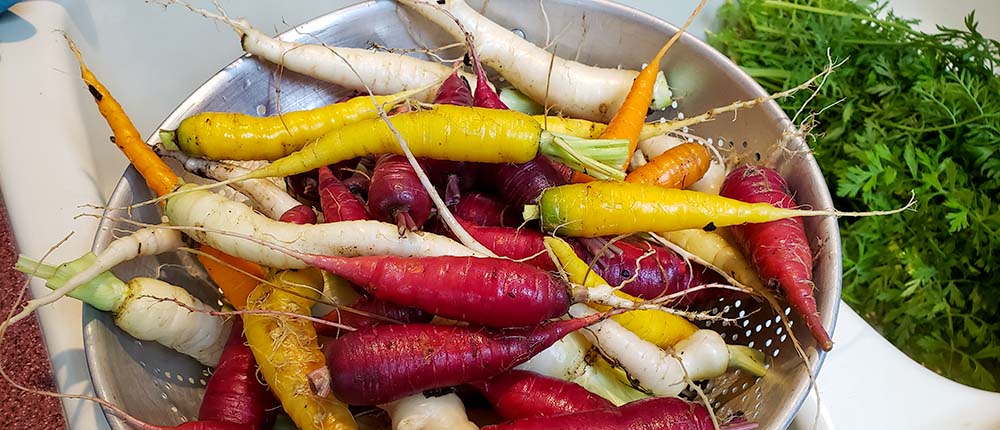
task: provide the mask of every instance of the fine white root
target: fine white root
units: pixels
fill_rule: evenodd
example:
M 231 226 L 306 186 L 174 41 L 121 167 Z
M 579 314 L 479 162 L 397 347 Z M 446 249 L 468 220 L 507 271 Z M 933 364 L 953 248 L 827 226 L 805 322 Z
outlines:
M 374 94 L 392 94 L 412 89 L 425 88 L 434 84 L 429 90 L 422 92 L 418 98 L 428 102 L 432 99 L 438 85 L 453 72 L 448 66 L 397 53 L 367 49 L 325 46 L 318 44 L 302 44 L 284 41 L 269 36 L 253 27 L 245 19 L 237 19 L 196 7 L 183 1 L 166 0 L 157 2 L 164 5 L 179 4 L 202 16 L 228 25 L 239 35 L 243 50 L 284 68 L 356 91 L 366 91 L 369 87 Z M 461 73 L 474 89 L 475 77 L 466 73 Z M 340 58 L 346 59 L 360 72 L 356 75 Z
M 182 235 L 176 230 L 159 226 L 141 228 L 130 235 L 111 241 L 100 254 L 88 253 L 78 259 L 61 265 L 45 278 L 59 280 L 46 282 L 46 286 L 53 289 L 51 293 L 29 301 L 21 311 L 9 319 L 5 324 L 12 324 L 24 318 L 43 306 L 52 303 L 121 263 L 142 256 L 155 255 L 176 250 L 183 246 Z M 19 261 L 19 270 L 31 274 L 33 269 L 25 258 Z M 22 261 L 28 265 L 21 265 Z

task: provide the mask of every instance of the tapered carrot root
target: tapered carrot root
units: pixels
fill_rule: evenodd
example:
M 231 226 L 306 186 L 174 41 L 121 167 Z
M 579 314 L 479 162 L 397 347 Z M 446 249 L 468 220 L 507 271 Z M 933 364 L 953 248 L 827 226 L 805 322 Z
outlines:
M 821 320 L 813 293 L 815 286 L 812 280 L 813 258 L 802 218 L 790 218 L 765 223 L 734 226 L 730 230 L 744 253 L 749 256 L 760 276 L 767 284 L 778 287 L 798 314 L 802 317 L 813 336 L 824 350 L 832 350 L 833 343 Z M 779 174 L 772 169 L 756 166 L 744 166 L 733 171 L 727 178 L 721 190 L 722 195 L 749 202 L 763 202 L 782 208 L 793 208 L 797 206 L 790 194 L 787 184 Z
M 675 147 L 654 158 L 644 165 L 635 169 L 626 176 L 626 181 L 660 185 L 669 188 L 687 188 L 699 180 L 708 170 L 711 164 L 712 155 L 702 144 L 688 142 Z
M 596 315 L 586 318 L 556 321 L 536 327 L 498 331 L 490 331 L 476 326 L 445 326 L 414 324 L 402 325 L 383 325 L 355 331 L 330 342 L 325 349 L 333 380 L 332 386 L 349 404 L 368 405 L 385 403 L 411 394 L 430 389 L 458 385 L 495 376 L 520 364 L 569 333 L 600 320 Z
M 549 416 L 600 409 L 613 409 L 614 404 L 574 383 L 523 370 L 513 370 L 484 381 L 471 383 L 484 395 L 494 408 L 504 419 L 511 420 L 533 417 Z

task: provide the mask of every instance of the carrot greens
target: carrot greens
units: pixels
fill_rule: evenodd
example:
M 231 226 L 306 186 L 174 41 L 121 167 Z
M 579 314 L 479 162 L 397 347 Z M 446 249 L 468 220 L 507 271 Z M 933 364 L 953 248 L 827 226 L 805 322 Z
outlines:
M 772 92 L 826 67 L 829 56 L 848 59 L 829 79 L 810 105 L 821 125 L 810 145 L 838 198 L 834 205 L 844 210 L 893 208 L 905 203 L 914 189 L 921 204 L 915 214 L 844 220 L 841 230 L 844 248 L 844 299 L 901 349 L 926 366 L 957 381 L 985 389 L 997 390 L 1000 371 L 1000 286 L 1000 214 L 995 197 L 1000 190 L 1000 82 L 995 73 L 1000 65 L 1000 44 L 978 33 L 974 13 L 967 16 L 965 29 L 940 28 L 932 35 L 915 30 L 916 21 L 903 19 L 886 10 L 885 5 L 869 1 L 829 0 L 743 0 L 721 8 L 722 31 L 709 40 Z M 798 112 L 806 96 L 801 94 L 781 102 L 790 116 Z

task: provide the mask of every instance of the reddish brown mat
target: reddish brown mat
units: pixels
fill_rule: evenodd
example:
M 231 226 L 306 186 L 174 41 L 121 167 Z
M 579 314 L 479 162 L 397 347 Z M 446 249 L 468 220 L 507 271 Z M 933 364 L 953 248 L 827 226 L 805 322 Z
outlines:
M 49 358 L 43 343 L 37 319 L 33 316 L 11 327 L 7 332 L 0 350 L 0 359 L 7 374 L 20 384 L 46 390 L 55 390 Z M 63 429 L 67 428 L 61 404 L 57 399 L 23 392 L 0 378 L 0 422 L 3 428 L 12 430 Z M 3 200 L 0 195 L 0 289 L 0 315 L 6 316 L 23 290 L 25 278 L 13 269 L 17 254 Z

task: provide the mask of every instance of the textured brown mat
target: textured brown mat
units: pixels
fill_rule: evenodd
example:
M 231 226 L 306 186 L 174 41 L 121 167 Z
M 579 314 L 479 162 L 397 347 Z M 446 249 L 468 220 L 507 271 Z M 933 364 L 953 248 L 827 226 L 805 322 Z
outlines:
M 11 327 L 7 332 L 0 350 L 0 358 L 8 375 L 23 385 L 48 390 L 55 389 L 49 358 L 43 343 L 37 319 L 33 316 Z M 0 427 L 11 430 L 66 429 L 67 425 L 60 402 L 54 398 L 27 393 L 20 390 L 0 378 Z M 0 196 L 0 315 L 6 316 L 24 287 L 24 277 L 13 269 L 17 254 L 2 196 Z

